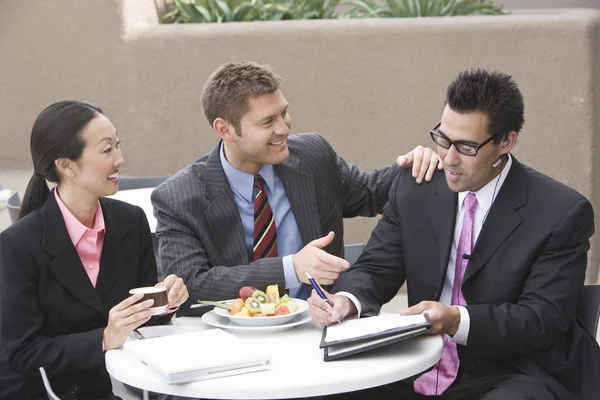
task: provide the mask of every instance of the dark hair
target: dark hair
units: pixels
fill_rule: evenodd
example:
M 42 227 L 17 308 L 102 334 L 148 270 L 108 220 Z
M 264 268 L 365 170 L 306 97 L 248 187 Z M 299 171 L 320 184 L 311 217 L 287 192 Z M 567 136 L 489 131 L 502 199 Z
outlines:
M 206 118 L 211 126 L 216 118 L 222 118 L 233 125 L 239 135 L 241 118 L 247 111 L 249 98 L 266 94 L 272 93 L 279 89 L 282 79 L 274 73 L 268 65 L 262 65 L 249 61 L 242 61 L 223 64 L 212 73 L 204 87 L 202 95 L 202 105 Z
M 65 100 L 54 103 L 43 110 L 37 118 L 33 126 L 30 141 L 30 149 L 33 161 L 34 171 L 26 189 L 18 217 L 21 218 L 43 205 L 50 192 L 46 181 L 59 183 L 59 176 L 56 170 L 55 160 L 62 158 L 68 158 L 72 160 L 79 160 L 85 146 L 85 142 L 81 134 L 86 125 L 99 114 L 103 113 L 102 109 L 86 102 L 80 101 Z
M 479 68 L 473 68 L 459 73 L 455 79 L 448 87 L 446 95 L 446 104 L 454 111 L 460 113 L 481 112 L 486 114 L 488 118 L 488 135 L 495 136 L 494 143 L 498 143 L 512 131 L 519 133 L 524 123 L 524 103 L 522 95 L 516 83 L 510 75 L 496 71 L 489 71 Z

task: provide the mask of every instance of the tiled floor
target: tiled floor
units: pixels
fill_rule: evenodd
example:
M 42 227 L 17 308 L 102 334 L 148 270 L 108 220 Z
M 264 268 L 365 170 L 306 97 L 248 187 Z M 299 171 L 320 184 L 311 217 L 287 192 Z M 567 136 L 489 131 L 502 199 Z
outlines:
M 31 170 L 4 170 L 0 169 L 0 184 L 9 189 L 18 191 L 20 197 L 22 198 L 25 189 L 31 175 Z M 383 310 L 389 312 L 396 312 L 407 307 L 407 299 L 405 294 L 400 294 L 394 298 L 391 302 L 383 306 Z M 115 394 L 120 396 L 125 400 L 141 399 L 141 395 L 129 390 L 121 383 L 113 380 L 113 385 Z M 0 204 L 0 232 L 10 225 L 10 219 L 6 210 L 4 204 Z M 600 337 L 600 329 L 596 337 Z

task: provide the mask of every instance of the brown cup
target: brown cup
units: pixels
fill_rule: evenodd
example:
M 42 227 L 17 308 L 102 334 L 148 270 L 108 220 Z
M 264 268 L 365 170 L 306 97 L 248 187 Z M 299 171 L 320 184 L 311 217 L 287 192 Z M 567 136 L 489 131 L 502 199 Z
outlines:
M 143 295 L 142 299 L 136 303 L 151 299 L 155 301 L 150 308 L 152 311 L 152 315 L 158 315 L 166 312 L 168 305 L 168 300 L 167 291 L 165 287 L 142 287 L 138 288 L 130 289 L 129 294 L 132 295 L 142 293 Z

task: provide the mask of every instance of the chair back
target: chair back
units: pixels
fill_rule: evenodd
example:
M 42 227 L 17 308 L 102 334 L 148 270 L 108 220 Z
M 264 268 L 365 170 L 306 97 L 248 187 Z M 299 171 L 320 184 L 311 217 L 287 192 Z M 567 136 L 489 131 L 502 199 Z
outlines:
M 156 261 L 157 268 L 158 282 L 162 281 L 165 277 L 164 272 L 162 269 L 159 256 L 159 240 L 155 232 L 151 232 L 151 234 L 153 249 Z
M 118 190 L 125 190 L 147 188 L 152 188 L 157 186 L 166 180 L 168 176 L 141 177 L 129 177 L 125 176 L 119 178 L 118 186 Z
M 60 398 L 54 393 L 52 389 L 49 381 L 44 368 L 40 367 L 39 369 L 46 391 L 48 395 L 49 400 L 60 400 Z
M 585 286 L 584 284 L 576 314 L 590 335 L 595 339 L 596 336 L 600 314 L 600 284 L 590 284 Z
M 9 198 L 7 201 L 7 207 L 10 217 L 12 223 L 16 222 L 18 218 L 19 210 L 20 212 L 21 201 L 18 195 L 18 192 L 14 192 Z
M 346 260 L 352 265 L 355 263 L 363 251 L 364 247 L 364 244 L 359 243 L 357 244 L 353 244 L 345 245 L 344 248 L 344 259 Z

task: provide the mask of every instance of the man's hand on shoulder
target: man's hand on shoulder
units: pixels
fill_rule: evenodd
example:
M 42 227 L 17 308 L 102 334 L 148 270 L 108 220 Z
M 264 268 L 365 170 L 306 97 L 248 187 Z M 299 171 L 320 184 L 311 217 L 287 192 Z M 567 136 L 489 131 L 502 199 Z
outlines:
M 460 310 L 455 306 L 449 306 L 433 301 L 423 301 L 400 313 L 403 315 L 410 315 L 425 314 L 432 327 L 430 334 L 446 334 L 452 336 L 456 335 L 460 321 Z
M 444 167 L 440 157 L 432 149 L 421 146 L 418 146 L 410 152 L 397 158 L 397 163 L 400 167 L 405 168 L 412 166 L 412 176 L 416 178 L 416 182 L 420 184 L 424 180 L 429 181 L 431 180 L 436 169 L 442 170 Z
M 349 262 L 343 259 L 332 255 L 322 249 L 331 243 L 334 237 L 334 233 L 329 231 L 329 234 L 321 238 L 312 241 L 292 257 L 294 267 L 298 280 L 304 283 L 309 283 L 306 273 L 307 272 L 321 285 L 332 285 L 342 272 L 349 268 Z

